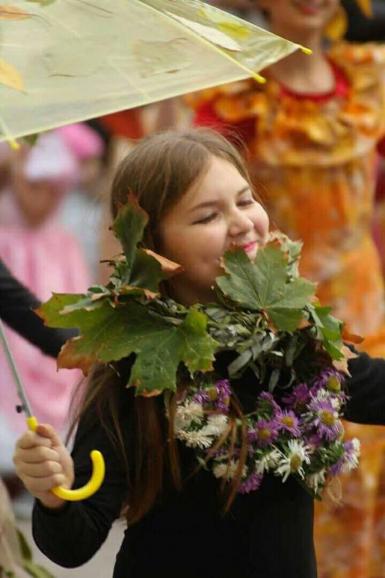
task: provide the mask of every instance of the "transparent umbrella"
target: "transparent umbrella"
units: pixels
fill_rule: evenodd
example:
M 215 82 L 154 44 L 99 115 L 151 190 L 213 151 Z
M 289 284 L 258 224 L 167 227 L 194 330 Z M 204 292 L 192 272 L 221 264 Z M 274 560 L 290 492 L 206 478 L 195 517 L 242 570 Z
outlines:
M 0 5 L 0 139 L 13 142 L 16 138 L 66 124 L 146 104 L 188 92 L 252 76 L 261 81 L 260 70 L 301 47 L 205 3 L 197 0 L 13 0 L 12 4 Z

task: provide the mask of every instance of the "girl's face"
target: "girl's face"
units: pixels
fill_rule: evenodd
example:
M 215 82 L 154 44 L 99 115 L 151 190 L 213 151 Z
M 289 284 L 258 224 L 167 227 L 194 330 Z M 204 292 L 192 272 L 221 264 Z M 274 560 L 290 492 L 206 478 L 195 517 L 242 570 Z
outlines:
M 272 31 L 278 31 L 284 35 L 286 31 L 289 36 L 294 32 L 301 33 L 318 31 L 321 33 L 335 14 L 340 4 L 340 0 L 259 0 L 259 7 L 268 13 Z
M 203 303 L 213 301 L 213 285 L 215 278 L 223 272 L 220 263 L 224 252 L 235 246 L 243 248 L 251 260 L 255 257 L 259 247 L 266 242 L 269 225 L 267 213 L 259 202 L 255 200 L 249 185 L 234 165 L 224 159 L 212 156 L 209 162 L 208 170 L 191 187 L 165 217 L 160 226 L 161 254 L 182 265 L 184 271 L 173 278 L 170 282 L 173 297 L 187 305 L 199 302 Z

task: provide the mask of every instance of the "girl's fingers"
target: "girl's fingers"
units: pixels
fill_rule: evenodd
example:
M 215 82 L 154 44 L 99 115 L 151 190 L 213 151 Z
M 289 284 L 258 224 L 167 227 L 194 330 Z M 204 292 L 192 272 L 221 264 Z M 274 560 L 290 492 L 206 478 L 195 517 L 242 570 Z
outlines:
M 19 438 L 16 444 L 16 449 L 23 449 L 28 450 L 37 446 L 41 446 L 50 447 L 52 446 L 52 441 L 47 437 L 39 435 L 35 432 L 31 431 L 27 431 Z
M 37 446 L 30 449 L 17 449 L 14 455 L 14 462 L 16 466 L 19 463 L 39 463 L 47 461 L 60 461 L 60 457 L 59 453 L 55 450 L 48 447 L 41 446 Z
M 63 469 L 61 465 L 58 461 L 47 461 L 40 463 L 24 463 L 22 469 L 22 474 L 24 477 L 37 478 L 49 477 L 54 475 L 63 473 Z
M 36 429 L 36 434 L 43 437 L 43 438 L 48 439 L 51 441 L 52 447 L 58 446 L 62 446 L 64 444 L 63 443 L 60 437 L 56 431 L 51 425 L 47 424 L 39 424 Z
M 50 491 L 53 488 L 57 486 L 61 486 L 65 485 L 67 481 L 66 478 L 63 474 L 56 474 L 51 476 L 42 478 L 34 478 L 24 477 L 22 480 L 28 489 L 29 492 L 33 494 L 37 494 Z

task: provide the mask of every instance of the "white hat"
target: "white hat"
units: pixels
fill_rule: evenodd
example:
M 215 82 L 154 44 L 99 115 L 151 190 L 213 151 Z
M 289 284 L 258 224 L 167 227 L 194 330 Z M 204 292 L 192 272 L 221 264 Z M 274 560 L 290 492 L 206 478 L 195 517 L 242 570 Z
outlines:
M 38 139 L 36 143 L 28 152 L 23 168 L 23 173 L 25 178 L 31 181 L 45 180 L 56 181 L 64 185 L 69 185 L 77 181 L 79 170 L 79 166 L 77 160 L 68 147 L 61 136 L 54 131 L 42 134 Z

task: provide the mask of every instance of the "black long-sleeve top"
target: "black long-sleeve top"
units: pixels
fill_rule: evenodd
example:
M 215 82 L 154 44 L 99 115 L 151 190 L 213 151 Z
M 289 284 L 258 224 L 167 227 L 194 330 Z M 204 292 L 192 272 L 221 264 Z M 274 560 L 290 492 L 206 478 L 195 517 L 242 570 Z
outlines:
M 290 478 L 284 483 L 277 477 L 266 475 L 259 490 L 246 495 L 238 495 L 229 513 L 223 516 L 217 481 L 211 473 L 202 470 L 188 481 L 181 492 L 171 491 L 139 522 L 126 530 L 113 573 L 115 578 L 316 578 L 316 567 L 313 543 L 313 500 L 295 479 Z M 89 451 L 95 448 L 101 449 L 106 461 L 106 479 L 100 490 L 85 502 L 68 503 L 59 510 L 49 510 L 36 502 L 33 515 L 33 530 L 35 540 L 42 551 L 55 562 L 66 567 L 76 567 L 90 559 L 104 541 L 115 518 L 119 515 L 127 490 L 122 463 L 102 427 L 94 424 L 91 431 L 80 423 L 73 451 L 78 486 L 84 484 L 90 477 Z M 350 361 L 349 365 L 352 376 L 348 384 L 349 399 L 344 417 L 355 423 L 385 424 L 385 360 L 369 358 L 366 354 L 360 354 L 358 358 Z M 250 375 L 233 385 L 245 409 L 256 395 L 250 389 Z M 127 439 L 130 446 L 131 405 L 127 391 L 123 416 Z
M 45 326 L 40 318 L 32 311 L 37 308 L 40 303 L 36 297 L 23 285 L 14 277 L 0 259 L 0 318 L 14 330 L 31 343 L 36 346 L 49 356 L 56 357 L 65 341 L 77 334 L 77 330 L 65 330 L 49 328 Z

